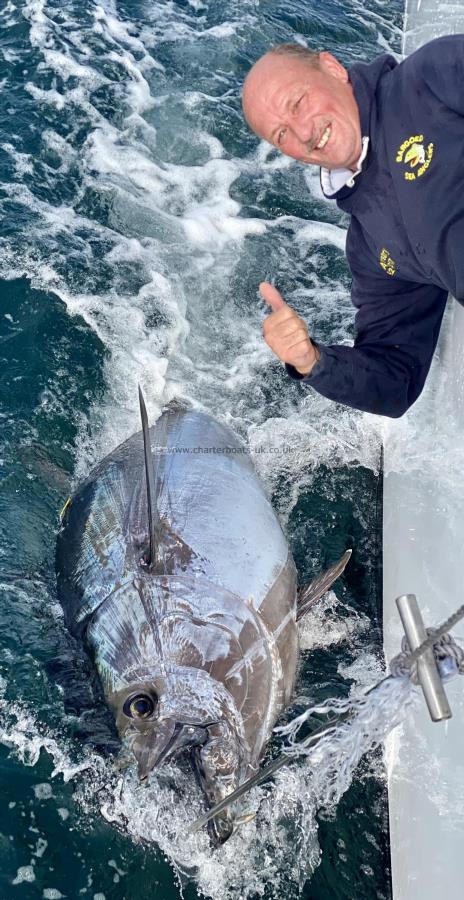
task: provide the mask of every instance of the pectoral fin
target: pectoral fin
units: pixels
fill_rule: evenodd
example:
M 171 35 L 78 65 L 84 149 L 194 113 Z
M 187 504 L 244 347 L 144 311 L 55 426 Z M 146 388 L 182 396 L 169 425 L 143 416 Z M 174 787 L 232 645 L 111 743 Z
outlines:
M 317 576 L 309 585 L 305 585 L 298 589 L 297 604 L 297 621 L 301 619 L 316 601 L 320 599 L 329 589 L 334 582 L 343 572 L 352 554 L 352 550 L 348 549 L 343 555 L 339 561 L 322 573 Z

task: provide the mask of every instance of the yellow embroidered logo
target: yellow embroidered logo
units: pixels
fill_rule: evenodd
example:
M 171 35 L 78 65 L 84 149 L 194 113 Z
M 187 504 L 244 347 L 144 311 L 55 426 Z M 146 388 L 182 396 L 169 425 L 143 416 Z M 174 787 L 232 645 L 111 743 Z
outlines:
M 380 265 L 388 275 L 393 276 L 395 275 L 396 268 L 394 260 L 391 257 L 387 249 L 386 248 L 382 248 L 379 259 Z
M 401 144 L 396 156 L 396 162 L 407 166 L 407 169 L 404 173 L 405 180 L 412 181 L 422 176 L 427 170 L 433 157 L 434 151 L 434 144 L 430 143 L 425 147 L 424 135 L 420 134 L 411 136 Z

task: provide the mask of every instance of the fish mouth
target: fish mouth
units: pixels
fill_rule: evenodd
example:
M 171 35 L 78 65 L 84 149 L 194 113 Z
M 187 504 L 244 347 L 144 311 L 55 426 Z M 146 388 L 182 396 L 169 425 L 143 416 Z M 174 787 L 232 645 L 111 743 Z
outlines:
M 217 777 L 210 778 L 205 771 L 204 758 L 204 748 L 195 748 L 191 754 L 191 763 L 198 784 L 209 808 L 215 806 L 217 802 L 232 791 L 229 778 L 226 779 L 226 784 L 222 784 L 222 779 Z M 235 829 L 235 818 L 232 805 L 207 822 L 207 829 L 212 847 L 217 848 L 224 844 L 233 833 Z
M 223 725 L 213 722 L 205 726 L 182 723 L 172 718 L 157 719 L 156 726 L 138 733 L 131 738 L 131 749 L 137 762 L 138 775 L 141 781 L 146 780 L 153 771 L 184 751 L 190 750 L 190 760 L 198 783 L 208 806 L 211 807 L 226 796 L 236 787 L 238 774 L 236 748 L 223 739 Z M 216 848 L 225 843 L 235 829 L 235 819 L 232 806 L 210 820 L 207 827 L 212 846 Z
M 146 780 L 151 772 L 179 753 L 190 747 L 202 745 L 207 739 L 207 731 L 204 727 L 182 723 L 170 718 L 157 721 L 156 727 L 136 735 L 132 740 L 131 748 L 137 762 L 137 769 L 140 780 Z
M 246 750 L 234 728 L 228 720 L 224 719 L 208 727 L 208 740 L 200 747 L 196 747 L 192 753 L 192 764 L 198 782 L 209 808 L 213 807 L 235 790 L 242 779 L 246 766 Z M 236 805 L 233 803 L 208 821 L 207 828 L 213 848 L 225 843 L 235 830 L 236 824 Z

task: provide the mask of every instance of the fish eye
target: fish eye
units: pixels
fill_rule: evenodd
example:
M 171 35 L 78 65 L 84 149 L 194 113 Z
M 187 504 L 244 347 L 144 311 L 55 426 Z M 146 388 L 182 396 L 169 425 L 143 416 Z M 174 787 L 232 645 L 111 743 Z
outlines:
M 139 719 L 147 719 L 152 715 L 155 709 L 155 703 L 152 697 L 147 694 L 140 693 L 127 698 L 123 707 L 123 712 L 128 718 Z

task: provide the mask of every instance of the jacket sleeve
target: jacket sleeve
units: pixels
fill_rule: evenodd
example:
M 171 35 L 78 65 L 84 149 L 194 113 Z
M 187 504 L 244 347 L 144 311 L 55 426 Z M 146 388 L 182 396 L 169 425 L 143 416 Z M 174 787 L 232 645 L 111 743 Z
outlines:
M 357 253 L 349 255 L 353 277 L 352 300 L 357 310 L 355 323 L 356 335 L 353 347 L 338 345 L 324 346 L 317 343 L 321 356 L 309 376 L 301 377 L 292 366 L 286 366 L 289 376 L 311 386 L 322 395 L 332 400 L 360 410 L 395 418 L 400 417 L 419 396 L 424 385 L 436 345 L 448 294 L 434 285 L 402 281 L 393 276 L 374 273 L 362 268 L 362 261 L 367 247 L 358 245 Z
M 464 116 L 464 92 L 462 88 L 464 76 L 464 34 L 454 34 L 438 38 L 424 45 L 408 58 L 407 62 L 413 71 L 419 85 L 424 82 L 435 97 L 449 109 L 454 110 L 458 115 Z

